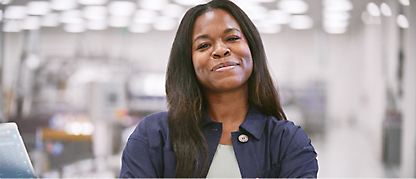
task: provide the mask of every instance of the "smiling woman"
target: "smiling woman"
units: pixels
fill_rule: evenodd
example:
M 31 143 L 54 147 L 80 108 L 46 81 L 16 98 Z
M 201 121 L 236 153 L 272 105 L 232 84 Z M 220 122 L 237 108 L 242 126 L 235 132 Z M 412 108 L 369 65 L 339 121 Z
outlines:
M 147 116 L 140 123 L 130 137 L 123 153 L 120 177 L 136 178 L 165 177 L 202 177 L 215 178 L 232 177 L 236 178 L 247 177 L 289 178 L 296 177 L 317 177 L 318 166 L 315 152 L 310 140 L 302 129 L 287 120 L 280 104 L 278 94 L 268 70 L 264 49 L 259 33 L 252 22 L 242 10 L 229 0 L 214 0 L 209 3 L 192 7 L 183 17 L 172 46 L 166 77 L 166 90 L 169 110 Z

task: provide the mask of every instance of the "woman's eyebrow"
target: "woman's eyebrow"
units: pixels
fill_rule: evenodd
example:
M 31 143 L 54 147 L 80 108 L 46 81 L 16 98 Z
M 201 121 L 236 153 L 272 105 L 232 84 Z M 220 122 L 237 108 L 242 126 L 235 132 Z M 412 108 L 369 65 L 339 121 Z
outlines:
M 235 28 L 228 28 L 224 30 L 224 34 L 227 33 L 231 32 L 232 31 L 238 31 L 240 34 L 241 32 L 239 29 Z M 203 34 L 198 36 L 194 39 L 194 43 L 199 39 L 208 38 L 208 35 L 207 34 Z
M 207 34 L 204 34 L 197 36 L 194 41 L 194 43 L 199 39 L 208 38 L 208 35 Z
M 235 28 L 228 28 L 224 30 L 224 33 L 227 33 L 235 30 L 236 31 L 240 32 L 241 34 L 241 31 L 239 29 Z

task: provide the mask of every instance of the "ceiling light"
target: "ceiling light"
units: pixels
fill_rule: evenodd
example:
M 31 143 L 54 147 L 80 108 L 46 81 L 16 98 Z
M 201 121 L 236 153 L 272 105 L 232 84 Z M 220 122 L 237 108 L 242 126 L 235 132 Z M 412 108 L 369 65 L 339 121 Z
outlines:
M 9 4 L 13 1 L 11 0 L 0 0 L 1 4 L 5 4 L 3 5 Z
M 380 7 L 381 11 L 381 12 L 383 15 L 388 17 L 392 15 L 392 13 L 391 9 L 387 4 L 383 2 Z
M 376 17 L 381 15 L 379 7 L 375 4 L 375 3 L 371 2 L 367 4 L 366 9 L 369 13 L 371 16 L 375 16 Z
M 347 20 L 351 18 L 349 17 L 351 17 L 349 12 L 347 11 L 332 11 L 324 10 L 323 12 L 323 16 L 325 19 L 338 20 Z
M 136 6 L 135 3 L 128 1 L 112 1 L 109 5 L 109 12 L 111 15 L 118 16 L 131 16 L 134 12 L 136 10 Z M 150 2 L 152 1 L 148 1 L 146 2 Z
M 372 24 L 371 16 L 370 15 L 367 11 L 363 11 L 361 15 L 361 18 L 364 23 L 368 25 Z
M 278 8 L 287 12 L 287 13 L 294 14 L 302 14 L 307 12 L 309 7 L 307 3 L 302 0 L 282 0 L 277 3 Z
M 107 3 L 107 0 L 78 0 L 78 3 L 84 5 L 103 5 Z
M 313 22 L 312 18 L 306 15 L 293 15 L 291 20 L 290 24 L 289 24 L 291 28 L 296 29 L 309 29 L 313 27 Z
M 324 8 L 325 10 L 332 11 L 349 11 L 353 9 L 353 5 L 350 0 L 324 0 L 323 2 Z
M 83 21 L 76 23 L 69 23 L 64 25 L 64 30 L 71 33 L 77 33 L 84 32 L 85 30 L 85 25 Z
M 138 0 L 138 4 L 140 8 L 144 9 L 153 10 L 163 10 L 166 5 L 168 4 L 168 0 Z
M 86 28 L 90 30 L 103 30 L 107 29 L 108 26 L 107 21 L 106 19 L 102 19 L 98 20 L 89 20 L 86 25 Z
M 4 11 L 0 10 L 0 23 L 2 21 L 3 17 L 3 12 Z
M 21 19 L 25 18 L 26 14 L 26 7 L 24 6 L 8 6 L 6 10 L 5 9 L 4 18 L 7 19 Z
M 48 14 L 42 17 L 41 24 L 42 26 L 49 27 L 54 27 L 59 26 L 60 22 L 59 21 L 59 15 L 56 13 L 52 13 Z
M 91 20 L 99 20 L 106 19 L 107 13 L 107 8 L 104 6 L 86 6 L 83 10 L 83 14 L 84 18 Z
M 135 12 L 135 13 L 133 21 L 137 23 L 153 23 L 155 19 L 158 15 L 156 11 L 150 10 L 144 10 L 140 9 Z
M 132 23 L 129 27 L 129 31 L 135 33 L 145 33 L 150 31 L 151 29 L 151 28 L 150 24 L 144 23 Z
M 177 22 L 172 18 L 161 16 L 157 18 L 155 24 L 154 22 L 153 26 L 156 30 L 165 31 L 172 30 L 177 26 Z
M 346 32 L 347 30 L 347 28 L 338 28 L 328 27 L 324 27 L 325 32 L 329 33 L 330 34 L 342 34 Z
M 270 10 L 269 13 L 269 19 L 271 20 L 270 23 L 279 24 L 288 24 L 290 21 L 291 17 L 292 16 L 284 11 L 280 10 Z
M 398 15 L 397 19 L 397 23 L 399 27 L 404 28 L 409 28 L 409 24 L 408 20 L 404 15 L 400 14 L 401 15 Z
M 21 30 L 21 21 L 19 20 L 7 20 L 9 21 L 5 21 L 3 28 L 3 31 L 6 32 L 20 32 Z
M 40 28 L 40 17 L 36 16 L 30 16 L 26 17 L 23 21 L 22 26 L 21 28 L 25 30 L 36 30 Z
M 162 15 L 167 17 L 178 18 L 182 17 L 185 13 L 185 8 L 177 4 L 168 4 L 168 6 L 167 4 L 162 12 L 161 10 Z
M 111 16 L 109 20 L 109 26 L 114 27 L 126 27 L 128 26 L 130 22 L 130 18 L 129 17 L 117 16 Z
M 61 14 L 60 21 L 63 23 L 78 23 L 84 20 L 82 19 L 81 15 L 81 11 L 79 10 L 69 10 L 67 11 L 63 11 Z
M 74 9 L 76 8 L 78 4 L 77 4 L 76 0 L 51 0 L 51 8 L 55 10 L 61 11 Z
M 400 3 L 405 6 L 409 6 L 410 5 L 410 1 L 408 0 L 400 0 Z
M 49 13 L 51 9 L 50 8 L 50 3 L 46 1 L 32 1 L 27 4 L 27 14 L 32 15 L 45 15 Z
M 325 19 L 323 23 L 324 26 L 332 28 L 346 28 L 349 24 L 349 22 L 344 20 L 335 20 Z
M 203 4 L 208 2 L 208 0 L 173 0 L 175 3 L 186 6 L 194 6 L 199 4 Z

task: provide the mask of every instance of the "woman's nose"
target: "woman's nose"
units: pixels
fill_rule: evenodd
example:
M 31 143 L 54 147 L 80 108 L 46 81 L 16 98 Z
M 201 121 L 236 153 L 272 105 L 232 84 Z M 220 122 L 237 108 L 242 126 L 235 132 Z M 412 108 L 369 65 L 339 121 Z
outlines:
M 221 42 L 217 42 L 219 43 L 216 43 L 215 48 L 213 52 L 213 58 L 219 58 L 226 57 L 230 55 L 230 50 L 227 45 Z

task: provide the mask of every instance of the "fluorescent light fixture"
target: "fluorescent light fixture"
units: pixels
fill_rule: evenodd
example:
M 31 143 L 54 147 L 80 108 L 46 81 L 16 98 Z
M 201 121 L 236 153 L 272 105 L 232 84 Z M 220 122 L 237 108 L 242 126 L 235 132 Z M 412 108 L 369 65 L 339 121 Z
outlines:
M 167 4 L 162 12 L 161 10 L 162 15 L 168 17 L 174 18 L 178 18 L 182 17 L 185 13 L 185 8 L 177 4 L 168 4 L 168 6 Z
M 280 10 L 270 10 L 269 12 L 269 16 L 268 18 L 270 19 L 270 23 L 279 24 L 288 24 L 290 21 L 291 17 L 292 16 L 284 11 Z
M 76 0 L 51 0 L 51 8 L 55 10 L 61 11 L 70 10 L 77 8 L 78 4 L 77 4 Z
M 348 27 L 349 23 L 348 21 L 344 20 L 335 20 L 325 19 L 323 23 L 323 24 L 325 27 L 336 28 L 344 28 Z
M 103 30 L 107 29 L 108 25 L 107 20 L 105 19 L 101 19 L 99 20 L 88 20 L 87 25 L 86 23 L 86 28 L 90 30 Z
M 325 19 L 336 20 L 347 20 L 351 18 L 349 17 L 351 17 L 349 12 L 347 11 L 335 11 L 323 10 L 323 16 Z
M 150 10 L 155 10 L 160 11 L 158 10 L 163 10 L 165 7 L 169 2 L 168 0 L 138 0 L 138 4 L 140 8 Z
M 4 11 L 0 10 L 0 23 L 2 21 L 3 17 L 3 12 Z
M 114 27 L 126 27 L 128 26 L 130 22 L 130 18 L 125 16 L 111 16 L 109 20 L 109 26 Z
M 158 16 L 157 12 L 152 10 L 148 10 L 138 9 L 135 13 L 133 20 L 134 22 L 139 23 L 153 23 L 157 17 Z
M 36 30 L 40 28 L 40 17 L 36 16 L 27 16 L 23 21 L 22 26 L 21 28 L 25 30 Z
M 113 1 L 108 5 L 109 9 L 109 13 L 114 16 L 131 16 L 134 12 L 136 9 L 136 4 L 132 2 L 128 1 Z M 150 2 L 152 1 L 147 1 Z
M 401 4 L 405 6 L 409 6 L 410 5 L 410 1 L 408 0 L 399 0 Z
M 67 10 L 69 11 L 65 11 L 61 12 L 60 22 L 61 21 L 63 23 L 79 23 L 83 20 L 81 16 L 81 11 L 79 10 Z
M 184 6 L 194 6 L 199 4 L 203 4 L 208 2 L 208 0 L 172 0 L 176 3 Z
M 151 29 L 151 25 L 147 23 L 132 23 L 129 27 L 129 31 L 133 33 L 146 33 L 150 31 Z
M 4 22 L 3 31 L 6 32 L 20 32 L 21 30 L 21 21 L 19 20 L 8 20 Z
M 78 0 L 78 3 L 84 5 L 103 5 L 107 3 L 107 0 Z
M 69 23 L 64 25 L 64 30 L 71 33 L 78 33 L 83 32 L 87 29 L 85 29 L 85 24 L 82 20 L 81 22 L 75 23 Z
M 26 7 L 24 6 L 8 6 L 5 11 L 4 16 L 5 19 L 24 19 L 26 16 Z
M 372 24 L 371 16 L 370 15 L 367 11 L 363 11 L 361 15 L 361 18 L 364 23 L 368 25 Z
M 323 0 L 324 9 L 330 11 L 349 11 L 353 9 L 353 5 L 350 0 Z
M 50 13 L 48 14 L 43 16 L 41 21 L 41 25 L 45 27 L 54 27 L 59 26 L 60 22 L 59 21 L 59 15 L 56 13 Z
M 342 28 L 338 28 L 328 27 L 324 26 L 325 33 L 326 32 L 330 34 L 342 34 L 346 32 L 347 30 L 347 28 L 344 28 L 340 27 Z
M 280 0 L 277 4 L 278 8 L 287 12 L 287 13 L 294 14 L 302 14 L 307 12 L 309 8 L 308 4 L 305 1 L 301 0 Z
M 409 23 L 407 18 L 402 14 L 398 15 L 397 19 L 397 23 L 399 27 L 404 28 L 409 28 Z
M 296 29 L 302 30 L 304 29 L 308 29 L 312 28 L 314 23 L 313 22 L 312 18 L 306 15 L 293 15 L 291 20 L 290 24 L 289 24 L 291 28 Z
M 381 15 L 381 13 L 379 8 L 375 3 L 371 2 L 367 4 L 366 9 L 369 13 L 372 17 L 373 16 L 377 17 Z
M 387 4 L 383 2 L 380 7 L 381 12 L 383 15 L 388 17 L 392 15 L 392 13 L 391 9 Z
M 107 7 L 105 6 L 85 6 L 83 10 L 83 15 L 85 19 L 92 20 L 101 20 L 106 19 L 107 13 Z
M 161 17 L 158 17 L 153 25 L 153 27 L 157 30 L 162 31 L 166 31 L 173 30 L 177 25 L 178 24 L 175 19 L 163 16 L 159 16 Z
M 50 3 L 46 1 L 29 1 L 27 5 L 27 14 L 30 15 L 45 15 L 49 13 L 51 9 L 50 8 Z

